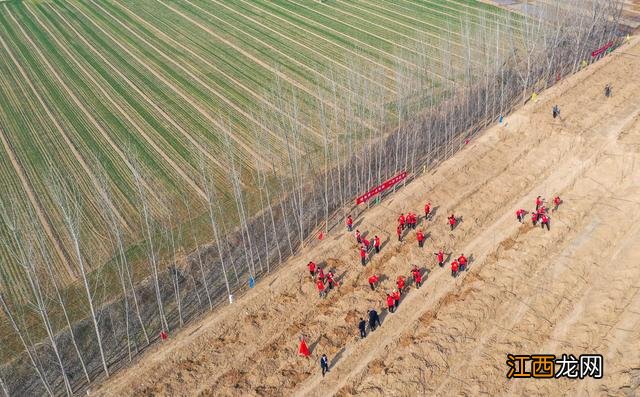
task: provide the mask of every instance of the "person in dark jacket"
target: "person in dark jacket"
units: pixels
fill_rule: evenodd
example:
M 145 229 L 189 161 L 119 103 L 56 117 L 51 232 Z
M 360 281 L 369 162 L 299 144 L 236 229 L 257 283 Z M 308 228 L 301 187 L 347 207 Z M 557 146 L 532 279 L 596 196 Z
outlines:
M 329 366 L 328 359 L 326 355 L 327 354 L 323 354 L 320 360 L 320 363 L 322 371 L 322 376 L 324 377 L 326 372 L 329 372 Z
M 381 326 L 381 323 L 377 312 L 374 308 L 369 311 L 369 326 L 372 332 L 376 329 L 376 326 Z
M 359 322 L 358 326 L 360 333 L 361 338 L 365 338 L 366 336 L 366 321 L 362 318 L 360 318 L 360 322 Z

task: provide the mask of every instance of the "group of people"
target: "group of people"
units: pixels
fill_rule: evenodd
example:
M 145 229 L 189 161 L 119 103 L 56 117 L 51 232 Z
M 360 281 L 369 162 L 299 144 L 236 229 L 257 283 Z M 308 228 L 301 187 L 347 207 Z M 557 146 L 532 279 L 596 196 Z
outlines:
M 317 265 L 312 261 L 307 264 L 312 280 L 314 281 L 319 292 L 319 297 L 324 298 L 327 294 L 329 290 L 331 290 L 338 285 L 337 280 L 336 282 L 334 272 L 330 269 L 325 275 L 324 270 L 321 266 Z
M 365 266 L 367 261 L 367 256 L 372 254 L 371 250 L 374 249 L 375 253 L 379 253 L 381 248 L 381 239 L 376 234 L 373 239 L 373 242 L 367 239 L 361 234 L 359 230 L 355 230 L 355 236 L 357 244 L 359 244 L 359 253 L 361 260 L 362 266 Z
M 381 240 L 376 234 L 371 241 L 366 238 L 366 234 L 361 233 L 359 229 L 354 230 L 354 222 L 352 216 L 348 214 L 345 223 L 348 233 L 354 233 L 362 265 L 366 266 L 368 257 L 374 253 L 379 253 L 381 248 Z M 318 289 L 320 297 L 325 297 L 330 289 L 338 285 L 331 270 L 325 274 L 322 267 L 312 261 L 308 263 L 309 272 Z M 399 275 L 396 281 L 397 288 L 386 294 L 386 306 L 390 314 L 394 313 L 399 306 L 403 294 L 406 290 L 407 284 L 407 278 L 403 275 Z M 405 214 L 401 213 L 398 219 L 397 231 L 398 241 L 402 241 L 404 230 L 417 229 L 419 216 L 411 211 Z M 370 331 L 374 331 L 381 323 L 378 312 L 372 308 L 368 312 L 368 322 L 364 318 L 360 318 L 358 325 L 361 338 L 366 337 L 366 327 L 368 323 Z M 417 289 L 421 287 L 423 280 L 423 273 L 415 264 L 410 271 L 410 277 Z M 461 271 L 465 270 L 467 263 L 466 257 L 462 255 L 452 262 L 452 273 L 454 277 Z M 368 283 L 372 291 L 376 290 L 380 282 L 380 276 L 375 273 L 368 277 Z M 416 238 L 419 247 L 423 247 L 426 239 L 425 233 L 419 228 L 416 232 Z M 433 214 L 430 202 L 426 202 L 424 209 L 425 220 L 430 220 Z M 445 254 L 442 249 L 435 253 L 440 267 L 445 265 Z M 326 355 L 322 355 L 321 364 L 323 376 L 329 370 Z M 459 220 L 452 213 L 447 222 L 453 231 Z
M 538 222 L 544 230 L 545 226 L 549 232 L 550 228 L 550 219 L 549 212 L 545 204 L 545 200 L 541 196 L 537 196 L 535 200 L 535 210 L 531 212 L 531 216 L 532 226 L 537 226 Z M 516 211 L 516 218 L 520 223 L 524 223 L 524 218 L 527 213 L 527 211 L 521 208 Z M 559 196 L 555 196 L 553 200 L 553 212 L 557 211 L 562 201 Z

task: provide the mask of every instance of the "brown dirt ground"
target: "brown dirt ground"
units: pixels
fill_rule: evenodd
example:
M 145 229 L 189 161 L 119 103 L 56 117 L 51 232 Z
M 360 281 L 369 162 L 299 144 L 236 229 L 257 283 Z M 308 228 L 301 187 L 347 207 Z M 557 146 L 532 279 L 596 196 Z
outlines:
M 353 238 L 342 230 L 332 232 L 325 240 L 301 253 L 238 301 L 187 327 L 167 342 L 153 348 L 130 368 L 119 372 L 94 390 L 97 395 L 474 395 L 640 395 L 640 253 L 640 42 L 637 38 L 611 56 L 553 87 L 474 141 L 432 173 L 421 176 L 357 220 L 359 230 L 383 236 L 384 247 L 365 268 L 361 267 Z M 506 353 L 603 354 L 605 376 L 600 380 L 506 380 Z M 380 309 L 398 274 L 407 275 L 413 263 L 430 271 L 420 290 L 411 285 L 396 314 L 382 313 L 382 327 L 360 341 L 356 322 L 371 306 Z M 418 248 L 412 231 L 401 245 L 395 239 L 395 220 L 400 212 L 419 211 L 428 199 L 437 209 L 435 219 L 420 224 L 430 235 L 424 249 Z M 549 198 L 559 194 L 565 202 L 553 213 L 549 232 L 515 221 L 516 208 L 531 210 L 537 194 Z M 309 259 L 335 268 L 342 284 L 325 299 L 319 299 L 305 267 Z M 473 258 L 469 270 L 456 279 L 435 264 L 434 252 L 438 247 Z M 298 337 L 304 332 L 312 350 L 311 360 L 297 357 Z M 387 277 L 377 291 L 371 291 L 365 281 L 374 270 Z M 331 361 L 331 371 L 324 379 L 319 375 L 318 357 L 325 352 Z M 454 232 L 449 232 L 445 217 L 453 211 L 464 220 Z M 605 83 L 613 83 L 613 97 L 605 99 L 602 92 Z M 549 112 L 556 102 L 563 116 L 554 122 Z

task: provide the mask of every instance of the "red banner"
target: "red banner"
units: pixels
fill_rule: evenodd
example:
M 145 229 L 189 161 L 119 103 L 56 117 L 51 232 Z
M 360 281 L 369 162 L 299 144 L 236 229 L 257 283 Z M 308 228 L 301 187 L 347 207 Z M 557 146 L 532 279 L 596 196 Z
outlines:
M 592 52 L 591 55 L 592 57 L 596 57 L 600 55 L 614 45 L 613 41 L 611 41 L 607 43 L 607 44 L 600 48 Z
M 399 182 L 405 179 L 407 175 L 407 171 L 403 171 L 403 172 L 392 178 L 387 180 L 356 199 L 356 204 L 360 204 L 365 202 L 375 195 L 379 194 L 384 191 L 393 186 Z

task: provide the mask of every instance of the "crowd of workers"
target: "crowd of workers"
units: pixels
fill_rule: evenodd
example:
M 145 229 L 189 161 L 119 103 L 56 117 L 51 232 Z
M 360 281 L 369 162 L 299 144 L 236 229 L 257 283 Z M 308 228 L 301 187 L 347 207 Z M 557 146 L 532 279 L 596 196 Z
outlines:
M 407 277 L 403 274 L 399 275 L 395 281 L 395 288 L 387 292 L 384 302 L 387 313 L 394 313 L 398 308 L 402 299 L 411 283 L 416 289 L 421 287 L 426 270 L 413 264 Z M 355 240 L 362 266 L 367 266 L 373 256 L 380 253 L 382 246 L 380 237 L 376 234 L 371 241 L 366 238 L 367 233 L 363 233 L 358 229 L 354 230 L 354 222 L 352 216 L 348 215 L 345 222 L 347 231 L 354 234 Z M 405 235 L 411 231 L 415 230 L 417 244 L 420 249 L 424 247 L 425 242 L 428 237 L 418 225 L 420 220 L 418 215 L 413 212 L 399 214 L 396 230 L 398 242 L 402 243 Z M 310 261 L 308 267 L 311 278 L 314 282 L 321 298 L 325 298 L 328 292 L 339 285 L 335 277 L 335 269 L 328 269 L 327 273 L 322 266 Z M 535 200 L 535 210 L 530 211 L 532 223 L 534 227 L 539 223 L 543 229 L 550 230 L 550 212 L 556 212 L 562 201 L 558 195 L 552 199 L 553 209 L 549 212 L 545 199 L 538 195 Z M 358 323 L 358 330 L 361 338 L 365 338 L 367 334 L 367 324 L 371 333 L 381 324 L 380 317 L 376 308 L 370 308 L 368 312 L 368 323 L 362 316 Z M 454 279 L 462 272 L 467 271 L 471 260 L 462 253 L 450 262 L 451 275 Z M 452 252 L 446 253 L 442 247 L 437 252 L 433 252 L 438 266 L 442 268 L 451 258 Z M 387 278 L 373 272 L 367 279 L 371 291 L 376 291 L 380 286 L 381 278 Z M 452 233 L 463 219 L 452 213 L 447 218 L 447 223 Z M 434 211 L 428 201 L 424 207 L 424 220 L 429 222 L 432 218 Z M 516 216 L 518 222 L 525 224 L 526 209 L 517 209 Z M 329 370 L 328 362 L 324 354 L 321 359 L 322 376 Z M 301 353 L 303 348 L 301 343 Z

